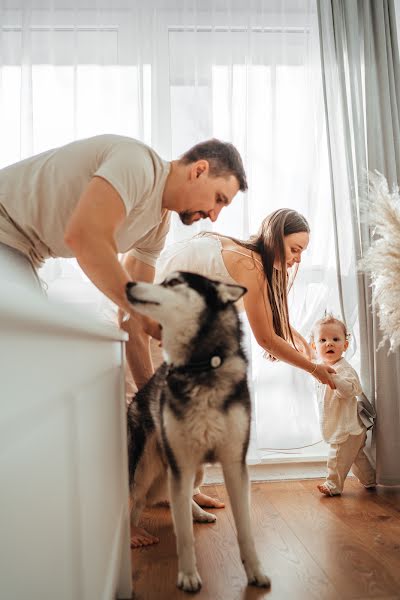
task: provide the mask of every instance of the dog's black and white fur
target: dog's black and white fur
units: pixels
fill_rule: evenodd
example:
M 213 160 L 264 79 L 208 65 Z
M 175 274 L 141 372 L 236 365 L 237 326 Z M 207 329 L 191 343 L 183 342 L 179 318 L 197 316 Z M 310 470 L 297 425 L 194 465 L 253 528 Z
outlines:
M 220 283 L 192 273 L 176 272 L 167 277 L 162 284 L 127 283 L 127 297 L 135 310 L 154 319 L 162 325 L 164 362 L 144 388 L 137 394 L 128 411 L 129 472 L 132 511 L 130 520 L 136 526 L 144 506 L 165 498 L 165 486 L 168 472 L 169 494 L 176 536 L 179 568 L 177 585 L 185 591 L 196 592 L 201 588 L 201 580 L 196 567 L 191 511 L 196 521 L 215 521 L 215 516 L 202 510 L 192 499 L 193 488 L 203 463 L 219 461 L 222 466 L 235 520 L 242 561 L 250 584 L 266 587 L 270 585 L 269 578 L 263 573 L 256 552 L 250 526 L 248 471 L 245 460 L 249 439 L 251 407 L 246 375 L 246 359 L 241 346 L 240 322 L 234 304 L 246 291 L 244 287 Z

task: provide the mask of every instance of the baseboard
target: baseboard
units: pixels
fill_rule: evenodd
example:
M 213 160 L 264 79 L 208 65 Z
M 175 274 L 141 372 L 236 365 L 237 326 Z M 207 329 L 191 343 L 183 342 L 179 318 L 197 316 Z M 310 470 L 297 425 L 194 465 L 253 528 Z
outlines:
M 249 474 L 251 481 L 271 481 L 301 479 L 311 479 L 324 478 L 326 475 L 326 457 L 305 457 L 301 460 L 290 457 L 285 459 L 280 458 L 278 463 L 276 459 L 265 459 L 260 464 L 248 464 Z M 223 477 L 221 465 L 210 465 L 206 468 L 204 484 L 208 484 L 223 483 Z

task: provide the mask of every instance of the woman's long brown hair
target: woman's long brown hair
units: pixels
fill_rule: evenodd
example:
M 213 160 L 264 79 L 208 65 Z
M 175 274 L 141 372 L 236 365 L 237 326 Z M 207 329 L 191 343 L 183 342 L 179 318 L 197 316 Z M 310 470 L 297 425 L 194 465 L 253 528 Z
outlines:
M 273 212 L 263 220 L 257 234 L 251 236 L 246 240 L 242 240 L 226 235 L 222 235 L 243 247 L 260 255 L 267 284 L 267 290 L 273 318 L 273 327 L 276 334 L 290 343 L 294 344 L 293 336 L 290 328 L 287 296 L 296 276 L 298 268 L 298 262 L 289 275 L 287 269 L 285 257 L 284 238 L 289 235 L 302 232 L 311 233 L 307 220 L 295 210 L 283 208 Z M 280 269 L 274 268 L 274 262 L 279 262 Z M 210 232 L 204 232 L 198 235 L 215 235 Z

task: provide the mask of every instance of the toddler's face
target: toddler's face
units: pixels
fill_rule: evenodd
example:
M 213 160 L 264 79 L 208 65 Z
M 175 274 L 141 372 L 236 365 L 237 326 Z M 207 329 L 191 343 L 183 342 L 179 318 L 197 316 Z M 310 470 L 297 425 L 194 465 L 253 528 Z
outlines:
M 348 346 L 348 341 L 347 341 L 342 327 L 336 323 L 328 323 L 324 324 L 321 324 L 315 332 L 314 342 L 319 359 L 323 362 L 329 364 L 333 364 L 339 360 Z

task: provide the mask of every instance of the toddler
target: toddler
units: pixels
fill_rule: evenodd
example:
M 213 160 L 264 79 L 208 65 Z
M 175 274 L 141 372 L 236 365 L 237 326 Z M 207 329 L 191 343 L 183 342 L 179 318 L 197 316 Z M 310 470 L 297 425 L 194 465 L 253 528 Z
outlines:
M 330 446 L 327 464 L 328 473 L 325 482 L 317 486 L 320 492 L 328 496 L 341 495 L 345 479 L 351 467 L 354 474 L 366 488 L 372 488 L 376 485 L 374 469 L 371 465 L 364 451 L 367 429 L 361 421 L 358 415 L 356 395 L 363 394 L 357 373 L 343 357 L 348 345 L 346 326 L 339 320 L 330 315 L 317 321 L 312 330 L 311 341 L 312 348 L 316 351 L 319 362 L 334 368 L 337 374 L 332 376 L 337 389 L 333 390 L 326 385 L 318 384 L 318 400 L 320 415 L 322 435 L 324 439 Z

